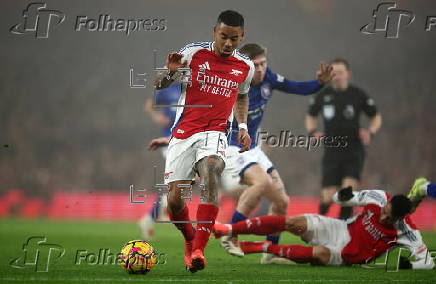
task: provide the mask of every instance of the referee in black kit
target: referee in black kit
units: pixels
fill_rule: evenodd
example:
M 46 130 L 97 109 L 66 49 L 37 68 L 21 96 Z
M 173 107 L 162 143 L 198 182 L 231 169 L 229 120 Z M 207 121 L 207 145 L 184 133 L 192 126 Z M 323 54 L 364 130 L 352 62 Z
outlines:
M 319 209 L 321 215 L 327 214 L 334 194 L 338 189 L 350 186 L 356 191 L 364 163 L 365 153 L 364 146 L 370 145 L 372 136 L 378 131 L 381 125 L 381 117 L 372 99 L 361 89 L 349 83 L 351 73 L 349 64 L 345 59 L 337 58 L 331 61 L 333 69 L 333 78 L 330 86 L 325 87 L 311 100 L 306 119 L 306 128 L 310 135 L 320 139 L 324 136 L 325 141 L 324 154 L 322 161 L 322 188 Z M 327 147 L 327 137 L 340 137 L 342 143 L 336 147 Z M 370 119 L 368 128 L 361 128 L 359 120 L 362 110 Z M 352 207 L 342 207 L 339 218 L 344 219 L 351 217 L 352 213 Z M 325 134 L 317 129 L 317 115 L 322 112 Z

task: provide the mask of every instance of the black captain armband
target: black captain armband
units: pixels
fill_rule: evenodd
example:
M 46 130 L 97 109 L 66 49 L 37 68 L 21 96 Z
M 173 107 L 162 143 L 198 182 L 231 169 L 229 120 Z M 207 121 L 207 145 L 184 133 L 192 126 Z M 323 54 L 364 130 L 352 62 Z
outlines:
M 349 185 L 348 187 L 344 188 L 340 190 L 339 189 L 338 196 L 338 200 L 342 202 L 350 200 L 354 196 L 351 185 L 350 187 Z

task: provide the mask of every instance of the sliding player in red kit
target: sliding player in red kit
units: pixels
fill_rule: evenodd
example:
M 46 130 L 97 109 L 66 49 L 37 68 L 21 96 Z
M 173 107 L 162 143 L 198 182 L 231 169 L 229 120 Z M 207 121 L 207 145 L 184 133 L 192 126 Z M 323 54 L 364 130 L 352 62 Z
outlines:
M 189 68 L 190 84 L 183 84 L 178 105 L 186 105 L 178 108 L 168 148 L 164 175 L 165 183 L 169 185 L 168 204 L 168 211 L 170 219 L 182 233 L 185 239 L 185 266 L 192 272 L 203 269 L 206 265 L 204 252 L 218 212 L 217 186 L 225 165 L 227 142 L 226 134 L 234 115 L 239 124 L 238 141 L 243 146 L 242 151 L 248 150 L 252 142 L 247 130 L 248 92 L 254 72 L 254 65 L 248 58 L 237 51 L 237 47 L 243 38 L 244 32 L 244 19 L 238 12 L 228 10 L 221 13 L 213 30 L 214 42 L 198 42 L 186 45 L 179 53 L 169 53 L 167 60 L 168 76 L 162 79 L 156 79 L 156 89 L 168 87 L 177 75 L 179 68 Z M 199 174 L 201 182 L 204 186 L 204 193 L 197 211 L 196 218 L 198 223 L 195 229 L 190 222 L 188 208 L 184 201 L 183 189 L 190 184 L 195 176 L 195 172 Z
M 308 214 L 293 217 L 277 216 L 266 216 L 250 219 L 233 224 L 215 224 L 214 230 L 216 238 L 225 235 L 250 234 L 264 235 L 276 232 L 287 231 L 298 236 L 312 246 L 293 245 L 276 245 L 267 241 L 259 242 L 240 242 L 240 246 L 244 253 L 257 253 L 266 252 L 290 259 L 298 263 L 307 263 L 337 266 L 347 264 L 361 264 L 370 262 L 385 252 L 397 246 L 402 246 L 410 251 L 415 260 L 411 262 L 407 259 L 400 260 L 400 268 L 427 269 L 433 269 L 435 264 L 419 232 L 408 216 L 412 208 L 412 203 L 405 195 L 396 195 L 391 198 L 387 193 L 381 190 L 363 190 L 355 193 L 349 186 L 336 193 L 333 198 L 334 202 L 344 206 L 365 206 L 360 214 L 347 220 L 336 219 L 314 214 Z

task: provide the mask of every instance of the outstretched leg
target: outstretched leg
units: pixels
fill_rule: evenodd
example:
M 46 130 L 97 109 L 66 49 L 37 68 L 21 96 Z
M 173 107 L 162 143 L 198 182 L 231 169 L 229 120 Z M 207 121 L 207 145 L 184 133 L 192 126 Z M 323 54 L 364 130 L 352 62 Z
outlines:
M 215 237 L 218 238 L 224 236 L 229 236 L 234 235 L 245 234 L 266 235 L 287 231 L 293 234 L 298 236 L 302 236 L 307 230 L 307 220 L 305 216 L 285 217 L 287 216 L 262 216 L 238 222 L 234 224 L 215 224 L 214 229 Z
M 270 202 L 269 215 L 280 216 L 286 216 L 289 200 L 288 196 L 287 196 L 284 184 L 277 170 L 273 169 L 270 173 L 273 183 L 273 188 L 271 192 L 266 192 L 266 196 Z M 276 234 L 272 234 L 268 235 L 266 239 L 274 244 L 278 244 L 280 236 L 277 232 Z
M 186 267 L 189 268 L 191 265 L 191 257 L 193 242 L 195 234 L 195 230 L 190 222 L 189 215 L 189 211 L 182 197 L 183 193 L 183 188 L 187 188 L 184 185 L 191 183 L 191 180 L 183 180 L 179 181 L 169 182 L 168 207 L 168 215 L 170 220 L 174 222 L 174 224 L 182 233 L 185 240 L 185 255 L 184 259 Z
M 196 165 L 196 169 L 199 174 L 201 182 L 204 186 L 201 203 L 198 207 L 197 212 L 197 221 L 206 221 L 197 224 L 195 237 L 193 243 L 193 249 L 191 257 L 192 261 L 192 272 L 203 269 L 207 265 L 204 256 L 204 250 L 206 246 L 213 228 L 218 212 L 218 191 L 217 189 L 221 174 L 224 168 L 224 161 L 218 156 L 207 156 L 198 161 Z
M 241 241 L 240 245 L 243 250 L 245 254 L 256 253 L 270 253 L 280 257 L 286 258 L 298 263 L 310 263 L 320 265 L 327 265 L 329 261 L 330 257 L 330 251 L 327 247 L 321 246 L 313 246 L 291 245 L 282 245 L 272 244 L 268 241 L 254 242 Z
M 307 232 L 308 224 L 305 216 L 288 217 L 280 216 L 264 216 L 250 219 L 233 224 L 216 224 L 214 228 L 216 237 L 224 235 L 251 234 L 262 235 L 266 235 L 284 231 L 287 231 L 297 236 L 302 236 Z M 278 256 L 287 258 L 299 263 L 310 263 L 323 265 L 328 264 L 330 257 L 330 251 L 327 247 L 321 246 L 282 245 L 272 244 L 266 240 L 261 242 L 240 242 L 241 247 L 245 253 L 260 253 L 265 252 L 274 254 Z

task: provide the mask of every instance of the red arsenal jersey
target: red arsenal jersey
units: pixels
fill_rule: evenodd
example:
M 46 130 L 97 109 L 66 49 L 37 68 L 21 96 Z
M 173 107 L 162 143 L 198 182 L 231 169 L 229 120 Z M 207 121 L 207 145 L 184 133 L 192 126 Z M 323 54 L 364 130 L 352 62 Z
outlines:
M 178 105 L 185 105 L 185 107 L 178 107 L 174 124 L 172 130 L 172 136 L 181 139 L 185 139 L 198 132 L 211 131 L 215 131 L 226 132 L 233 118 L 233 107 L 237 98 L 238 94 L 247 94 L 249 90 L 250 85 L 254 72 L 254 65 L 248 58 L 235 50 L 232 55 L 226 58 L 216 55 L 213 49 L 213 42 L 201 42 L 189 44 L 179 51 L 183 56 L 182 61 L 187 61 L 187 67 L 190 68 L 191 84 L 182 84 L 182 90 Z
M 349 201 L 345 202 L 337 202 L 337 193 L 334 197 L 335 202 L 347 206 L 364 206 L 362 213 L 353 218 L 349 219 L 348 230 L 351 240 L 342 250 L 341 255 L 345 263 L 354 264 L 365 263 L 376 258 L 388 250 L 396 246 L 402 246 L 411 251 L 417 262 L 412 263 L 414 267 L 425 266 L 434 267 L 432 259 L 428 257 L 428 250 L 423 241 L 420 233 L 410 219 L 408 215 L 391 226 L 387 226 L 380 223 L 380 218 L 382 209 L 387 203 L 391 196 L 381 190 L 361 190 Z

